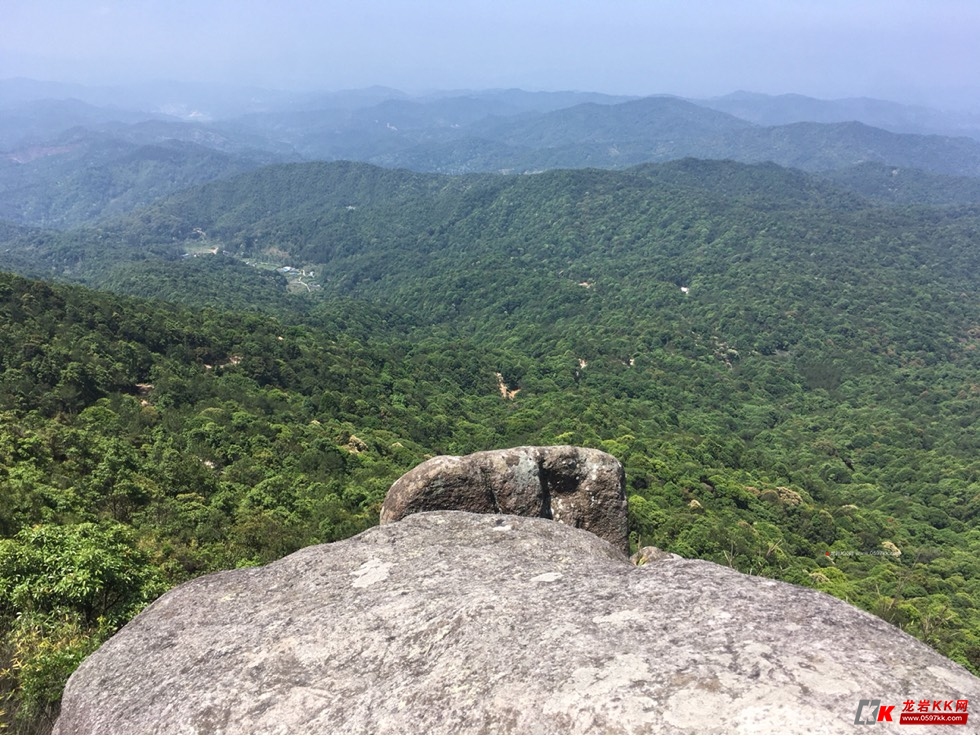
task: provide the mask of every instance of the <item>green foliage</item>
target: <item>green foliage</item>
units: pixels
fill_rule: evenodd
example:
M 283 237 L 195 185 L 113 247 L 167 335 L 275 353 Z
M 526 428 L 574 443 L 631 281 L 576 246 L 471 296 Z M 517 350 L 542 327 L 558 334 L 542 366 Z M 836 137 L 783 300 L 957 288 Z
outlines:
M 0 275 L 0 494 L 0 534 L 19 550 L 24 536 L 125 528 L 129 547 L 144 554 L 153 579 L 172 585 L 208 571 L 268 562 L 305 545 L 341 539 L 371 526 L 390 482 L 428 456 L 526 444 L 582 444 L 612 451 L 627 467 L 633 541 L 827 591 L 883 617 L 980 672 L 980 541 L 974 528 L 980 509 L 980 389 L 978 212 L 971 208 L 878 208 L 812 177 L 768 165 L 684 161 L 622 172 L 566 171 L 529 176 L 435 177 L 345 163 L 282 167 L 201 188 L 92 231 L 24 236 L 47 262 L 87 280 L 187 305 L 176 306 Z M 98 593 L 73 585 L 31 613 L 34 652 L 48 636 L 73 657 L 136 610 L 98 597 L 116 584 L 97 567 L 88 575 Z M 280 278 L 235 260 L 273 257 L 323 274 L 321 290 L 298 297 L 286 293 Z M 180 260 L 160 258 L 202 245 L 199 230 L 226 255 Z M 6 619 L 8 653 L 18 646 L 11 618 Z
M 46 614 L 27 614 L 20 617 L 12 626 L 0 647 L 0 656 L 6 668 L 0 672 L 0 693 L 6 709 L 0 709 L 0 726 L 17 733 L 49 733 L 58 714 L 58 708 L 65 682 L 85 657 L 96 649 L 107 637 L 108 632 L 95 630 L 81 623 L 77 615 L 70 613 Z
M 137 609 L 161 592 L 161 584 L 149 566 L 145 555 L 135 550 L 135 541 L 128 529 L 118 524 L 107 523 L 100 526 L 90 522 L 70 525 L 39 525 L 21 530 L 14 538 L 0 541 L 0 613 L 13 618 L 29 613 L 49 614 L 69 610 L 80 614 L 82 623 L 92 625 L 101 621 L 111 626 L 118 625 L 132 617 Z
M 85 523 L 70 525 L 45 524 L 23 529 L 14 537 L 0 541 L 0 618 L 5 628 L 0 644 L 0 656 L 4 661 L 0 686 L 8 696 L 9 724 L 18 729 L 51 726 L 65 681 L 80 661 L 116 629 L 167 588 L 145 554 L 137 549 L 132 531 L 116 523 Z

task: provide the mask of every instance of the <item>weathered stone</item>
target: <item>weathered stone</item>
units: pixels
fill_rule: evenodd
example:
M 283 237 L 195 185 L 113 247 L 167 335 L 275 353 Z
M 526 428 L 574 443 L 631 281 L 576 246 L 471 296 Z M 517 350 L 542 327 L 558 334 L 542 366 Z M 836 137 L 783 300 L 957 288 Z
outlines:
M 628 553 L 628 521 L 624 471 L 620 462 L 611 455 L 594 449 L 570 446 L 526 447 L 480 452 L 465 456 L 439 456 L 424 462 L 398 479 L 388 491 L 381 510 L 381 524 L 397 521 L 413 513 L 441 510 L 458 510 L 479 513 L 499 513 L 547 518 L 594 533 L 623 551 Z
M 665 560 L 678 559 L 683 559 L 678 555 L 664 551 L 657 547 L 653 546 L 647 546 L 640 549 L 630 557 L 630 561 L 635 565 L 640 565 L 651 564 Z
M 337 543 L 308 548 L 263 568 L 224 572 L 194 580 L 166 594 L 86 660 L 69 681 L 56 731 L 110 733 L 266 732 L 271 733 L 624 733 L 909 732 L 898 720 L 904 700 L 967 699 L 974 710 L 980 702 L 980 679 L 885 622 L 820 592 L 737 572 L 705 561 L 663 559 L 638 567 L 596 536 L 539 518 L 436 512 L 417 514 Z M 892 719 L 867 728 L 854 723 L 861 699 L 893 705 Z M 973 721 L 966 727 L 916 728 L 916 732 L 976 733 Z

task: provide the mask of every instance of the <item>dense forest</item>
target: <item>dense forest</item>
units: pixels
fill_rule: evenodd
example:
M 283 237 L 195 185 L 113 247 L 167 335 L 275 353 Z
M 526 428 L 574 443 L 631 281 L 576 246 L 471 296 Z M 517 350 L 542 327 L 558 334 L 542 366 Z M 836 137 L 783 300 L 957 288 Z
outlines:
M 980 207 L 965 181 L 903 171 L 898 193 L 878 166 L 830 179 L 780 167 L 687 159 L 618 171 L 560 170 L 528 175 L 434 175 L 343 162 L 276 165 L 187 190 L 111 220 L 62 231 L 8 227 L 1 232 L 0 267 L 48 280 L 0 276 L 0 514 L 0 672 L 9 728 L 40 728 L 51 719 L 65 679 L 81 658 L 165 589 L 204 572 L 268 562 L 305 545 L 341 539 L 375 524 L 381 499 L 396 477 L 429 456 L 527 444 L 580 444 L 610 451 L 626 465 L 633 542 L 820 589 L 871 611 L 980 674 L 980 250 Z

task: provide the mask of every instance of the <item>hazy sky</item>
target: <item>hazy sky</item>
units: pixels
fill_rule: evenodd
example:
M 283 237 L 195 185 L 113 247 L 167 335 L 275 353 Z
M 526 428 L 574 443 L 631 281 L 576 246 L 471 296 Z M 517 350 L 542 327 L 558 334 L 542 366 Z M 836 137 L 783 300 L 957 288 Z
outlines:
M 692 96 L 718 95 L 741 89 L 770 93 L 796 92 L 824 98 L 862 95 L 956 107 L 980 107 L 980 0 L 161 0 L 0 0 L 0 78 L 18 76 L 88 83 L 109 83 L 161 79 L 233 82 L 274 88 L 335 90 L 380 84 L 412 91 L 455 88 L 522 87 L 526 89 L 571 89 L 633 94 L 670 93 Z

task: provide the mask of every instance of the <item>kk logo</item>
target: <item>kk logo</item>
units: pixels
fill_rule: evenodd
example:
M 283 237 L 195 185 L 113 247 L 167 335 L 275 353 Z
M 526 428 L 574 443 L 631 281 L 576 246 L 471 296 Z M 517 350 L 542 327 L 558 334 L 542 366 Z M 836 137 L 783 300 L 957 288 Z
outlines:
M 877 722 L 892 722 L 892 711 L 895 706 L 882 706 L 880 700 L 874 700 L 862 699 L 859 702 L 854 721 L 854 725 L 873 725 Z M 867 707 L 868 718 L 862 720 L 862 715 Z

